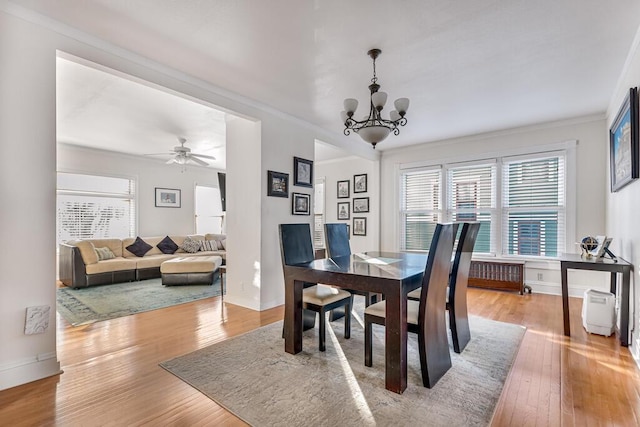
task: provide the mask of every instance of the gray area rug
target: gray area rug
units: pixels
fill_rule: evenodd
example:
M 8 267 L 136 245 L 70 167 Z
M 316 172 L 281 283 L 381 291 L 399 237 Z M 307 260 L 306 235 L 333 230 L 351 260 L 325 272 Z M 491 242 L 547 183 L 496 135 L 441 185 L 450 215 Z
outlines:
M 149 311 L 220 295 L 220 283 L 218 278 L 211 286 L 201 285 L 164 287 L 161 283 L 161 278 L 134 282 L 130 282 L 97 286 L 79 289 L 65 288 L 57 288 L 57 310 L 68 322 L 75 326 L 126 316 L 142 312 Z
M 416 335 L 409 333 L 408 356 L 408 387 L 402 395 L 386 391 L 384 379 L 384 328 L 374 325 L 374 359 L 372 368 L 364 367 L 364 343 L 362 322 L 352 321 L 351 340 L 343 339 L 343 320 L 334 321 L 327 330 L 327 349 L 325 353 L 318 352 L 317 327 L 304 333 L 303 352 L 293 355 L 285 353 L 281 321 L 240 336 L 162 363 L 162 367 L 197 389 L 244 421 L 255 426 L 391 426 L 484 426 L 489 424 L 505 381 L 525 331 L 523 327 L 476 317 L 471 317 L 472 340 L 461 355 L 451 352 L 453 366 L 433 389 L 423 388 Z M 354 317 L 362 319 L 362 311 Z

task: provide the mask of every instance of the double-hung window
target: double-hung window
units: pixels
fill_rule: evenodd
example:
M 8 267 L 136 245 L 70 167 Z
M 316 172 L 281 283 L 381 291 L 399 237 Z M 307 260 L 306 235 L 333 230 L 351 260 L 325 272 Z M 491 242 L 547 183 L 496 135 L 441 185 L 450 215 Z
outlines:
M 57 244 L 70 240 L 98 238 L 112 238 L 134 237 L 136 233 L 136 219 L 135 180 L 124 178 L 59 172 L 57 176 Z
M 402 170 L 400 176 L 400 250 L 417 251 L 428 251 L 436 222 L 477 222 L 481 224 L 474 252 L 494 256 L 557 257 L 565 248 L 567 228 L 566 223 L 567 208 L 566 173 L 567 153 L 565 150 L 509 157 L 505 156 L 462 163 L 449 163 Z

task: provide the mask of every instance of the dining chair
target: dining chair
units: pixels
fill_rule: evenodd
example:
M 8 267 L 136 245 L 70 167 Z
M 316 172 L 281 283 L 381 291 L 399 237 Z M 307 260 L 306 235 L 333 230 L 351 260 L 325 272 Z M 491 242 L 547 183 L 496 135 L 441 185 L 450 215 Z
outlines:
M 319 314 L 319 351 L 325 351 L 326 323 L 326 313 L 338 307 L 344 306 L 346 314 L 344 328 L 344 339 L 350 339 L 350 330 L 352 299 L 352 295 L 347 291 L 320 284 L 308 284 L 303 290 L 302 303 L 304 308 Z M 309 224 L 279 224 L 281 254 L 283 266 L 287 265 L 306 264 L 314 260 L 314 252 Z
M 325 237 L 325 246 L 328 258 L 334 258 L 346 256 L 350 256 L 351 254 L 347 224 L 343 223 L 327 223 L 324 225 Z M 365 297 L 365 307 L 368 307 L 372 303 L 377 302 L 379 293 L 349 289 L 344 288 L 350 293 L 360 295 Z M 334 315 L 335 310 L 330 317 L 331 321 L 338 319 L 341 315 Z
M 454 351 L 457 353 L 461 353 L 471 339 L 468 317 L 467 302 L 467 295 L 468 281 L 472 255 L 478 233 L 480 226 L 479 222 L 463 223 L 457 245 L 449 279 L 449 285 L 447 293 L 447 297 L 446 308 L 449 314 L 449 324 L 451 332 Z M 419 300 L 420 296 L 420 289 L 416 289 L 408 294 L 408 299 L 415 300 Z
M 433 387 L 448 370 L 452 366 L 447 335 L 445 313 L 446 291 L 451 264 L 451 257 L 457 224 L 437 224 L 432 240 L 422 282 L 421 301 L 407 300 L 407 331 L 418 334 L 418 342 L 423 385 L 429 388 Z M 371 305 L 365 309 L 365 366 L 372 367 L 372 344 L 373 338 L 372 323 L 385 325 L 386 307 L 386 300 Z

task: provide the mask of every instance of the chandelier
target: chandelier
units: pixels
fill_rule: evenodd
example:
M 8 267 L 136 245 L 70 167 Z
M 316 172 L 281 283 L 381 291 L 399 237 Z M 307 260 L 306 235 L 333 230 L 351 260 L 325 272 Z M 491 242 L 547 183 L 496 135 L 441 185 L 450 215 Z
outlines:
M 356 120 L 353 116 L 358 106 L 358 100 L 351 98 L 344 99 L 344 111 L 341 112 L 341 117 L 345 127 L 344 134 L 348 136 L 352 131 L 356 133 L 365 141 L 373 145 L 374 150 L 377 143 L 382 141 L 392 132 L 397 136 L 400 132 L 399 126 L 404 126 L 407 122 L 405 115 L 409 105 L 409 98 L 399 98 L 393 103 L 396 109 L 391 111 L 389 115 L 389 119 L 384 119 L 381 114 L 387 99 L 387 93 L 379 91 L 380 87 L 377 83 L 376 68 L 375 69 L 376 59 L 381 53 L 381 49 L 371 49 L 366 53 L 373 59 L 373 77 L 369 86 L 370 94 L 370 110 L 368 116 L 363 117 L 361 121 Z

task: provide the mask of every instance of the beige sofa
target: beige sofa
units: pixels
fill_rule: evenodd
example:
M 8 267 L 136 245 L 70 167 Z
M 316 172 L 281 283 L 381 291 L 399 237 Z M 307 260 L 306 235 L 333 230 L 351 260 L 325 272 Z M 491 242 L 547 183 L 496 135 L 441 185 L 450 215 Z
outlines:
M 166 236 L 160 237 L 142 237 L 140 238 L 153 247 L 141 257 L 137 256 L 126 249 L 136 240 L 135 238 L 115 239 L 94 239 L 68 242 L 60 245 L 59 260 L 59 270 L 60 280 L 64 285 L 75 288 L 81 288 L 90 286 L 148 279 L 160 277 L 160 265 L 165 261 L 176 257 L 207 256 L 217 255 L 222 257 L 223 263 L 226 258 L 226 249 L 204 250 L 193 253 L 187 252 L 181 248 L 187 236 L 168 236 L 180 247 L 174 254 L 165 254 L 157 246 Z M 226 241 L 226 236 L 220 234 L 190 235 L 192 239 L 200 241 L 209 240 L 216 241 L 217 246 L 222 246 Z M 99 260 L 96 248 L 108 248 L 115 257 L 111 259 Z

